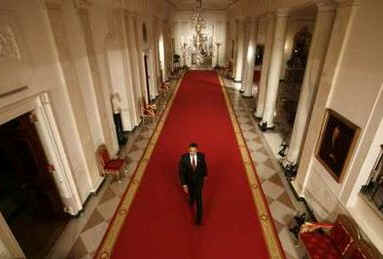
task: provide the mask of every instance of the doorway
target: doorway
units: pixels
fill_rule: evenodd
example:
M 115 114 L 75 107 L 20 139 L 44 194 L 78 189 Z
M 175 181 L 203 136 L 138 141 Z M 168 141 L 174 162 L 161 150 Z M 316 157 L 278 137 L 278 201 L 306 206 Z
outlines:
M 231 59 L 234 60 L 235 45 L 235 41 L 233 40 L 232 39 L 232 44 L 231 55 Z
M 4 124 L 0 125 L 0 161 L 1 165 L 0 174 L 0 210 L 17 241 L 28 259 L 43 258 L 48 254 L 50 249 L 64 229 L 69 220 L 69 216 L 64 213 L 63 205 L 57 188 L 41 142 L 36 129 L 32 121 L 33 117 L 32 113 L 27 113 L 16 118 Z
M 148 62 L 148 56 L 146 55 L 144 55 L 145 74 L 146 82 L 146 87 L 147 99 L 149 105 L 151 102 L 150 84 L 150 83 L 149 79 L 150 81 Z

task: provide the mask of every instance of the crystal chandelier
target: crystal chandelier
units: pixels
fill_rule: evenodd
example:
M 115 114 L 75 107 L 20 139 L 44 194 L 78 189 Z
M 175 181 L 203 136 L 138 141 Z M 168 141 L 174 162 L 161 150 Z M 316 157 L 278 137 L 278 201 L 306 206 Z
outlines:
M 194 10 L 194 13 L 192 17 L 193 23 L 194 23 L 194 27 L 196 34 L 193 38 L 194 42 L 194 46 L 198 49 L 201 49 L 203 45 L 203 43 L 207 41 L 207 37 L 202 31 L 206 26 L 206 22 L 201 13 L 202 7 L 202 0 L 198 0 L 199 4 Z

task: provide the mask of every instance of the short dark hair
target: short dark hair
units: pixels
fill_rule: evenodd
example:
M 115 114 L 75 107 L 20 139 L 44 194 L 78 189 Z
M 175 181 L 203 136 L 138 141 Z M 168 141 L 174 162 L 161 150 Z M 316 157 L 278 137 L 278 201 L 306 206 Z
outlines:
M 197 143 L 192 142 L 194 143 L 189 144 L 189 148 L 198 148 L 198 147 Z

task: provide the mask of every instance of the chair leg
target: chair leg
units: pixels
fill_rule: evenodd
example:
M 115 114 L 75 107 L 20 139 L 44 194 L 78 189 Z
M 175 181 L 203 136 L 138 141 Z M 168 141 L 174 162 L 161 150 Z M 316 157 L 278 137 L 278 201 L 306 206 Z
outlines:
M 121 183 L 121 179 L 120 172 L 119 172 L 115 174 L 115 181 L 118 181 L 116 182 Z

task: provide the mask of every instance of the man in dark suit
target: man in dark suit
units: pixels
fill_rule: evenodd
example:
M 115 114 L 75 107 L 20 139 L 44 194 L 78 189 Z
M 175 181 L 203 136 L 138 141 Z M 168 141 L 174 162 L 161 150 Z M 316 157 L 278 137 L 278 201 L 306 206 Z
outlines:
M 196 224 L 199 225 L 202 223 L 202 190 L 204 179 L 207 175 L 207 167 L 204 154 L 198 151 L 198 145 L 194 143 L 189 145 L 189 152 L 182 155 L 180 160 L 179 167 L 179 173 L 181 184 L 185 192 L 185 193 L 189 195 L 189 202 L 192 207 L 195 201 L 197 206 L 196 219 Z

